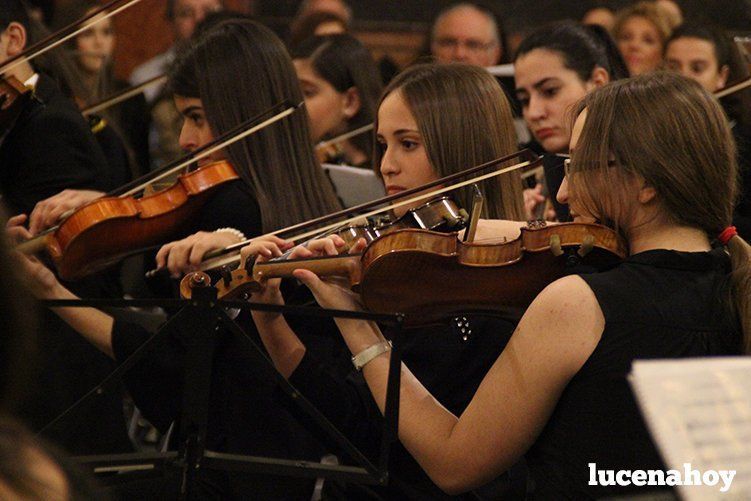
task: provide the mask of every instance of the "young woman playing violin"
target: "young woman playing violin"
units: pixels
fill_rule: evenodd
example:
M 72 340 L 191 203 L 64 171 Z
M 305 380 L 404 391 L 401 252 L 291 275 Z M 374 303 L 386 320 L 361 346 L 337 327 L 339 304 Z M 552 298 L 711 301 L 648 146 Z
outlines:
M 286 98 L 296 103 L 303 99 L 287 50 L 271 31 L 254 22 L 240 19 L 223 22 L 209 29 L 177 58 L 171 79 L 177 105 L 186 118 L 180 142 L 188 149 L 196 148 L 215 136 Z M 242 179 L 222 187 L 194 225 L 194 230 L 233 226 L 251 236 L 338 209 L 335 199 L 313 156 L 306 113 L 299 111 L 225 150 Z M 309 433 L 291 417 L 275 394 L 275 385 L 261 368 L 254 366 L 247 342 L 224 332 L 219 337 L 215 354 L 206 447 L 213 450 L 264 456 L 318 460 L 324 452 Z M 163 432 L 179 414 L 182 394 L 183 345 L 178 332 L 170 332 L 159 347 L 125 376 L 126 385 L 143 414 Z M 150 333 L 132 324 L 116 320 L 94 308 L 58 308 L 54 311 L 101 351 L 121 362 L 150 337 Z M 216 476 L 208 471 L 202 475 L 202 495 L 229 498 L 245 497 L 249 491 L 261 499 L 309 498 L 313 482 L 256 475 Z M 207 232 L 167 246 L 159 258 L 171 268 L 175 261 L 182 267 L 202 255 L 202 235 L 215 235 Z M 75 297 L 59 284 L 50 271 L 29 259 L 21 260 L 38 283 L 37 292 L 41 298 L 71 298 Z M 311 327 L 307 341 L 323 358 L 335 340 L 329 335 L 314 338 Z M 10 232 L 18 236 L 26 231 L 15 225 Z M 238 239 L 230 233 L 230 244 Z
M 628 77 L 628 71 L 614 43 L 606 31 L 598 26 L 586 26 L 571 22 L 565 22 L 546 26 L 529 35 L 520 45 L 514 61 L 516 95 L 521 105 L 524 119 L 533 136 L 547 154 L 544 158 L 545 181 L 549 195 L 553 198 L 563 178 L 563 158 L 557 155 L 567 152 L 570 130 L 567 114 L 577 101 L 593 90 L 613 80 Z M 535 192 L 526 192 L 528 208 L 534 211 L 536 204 L 546 203 L 542 185 L 538 185 Z M 559 221 L 569 221 L 567 206 L 552 201 Z
M 435 482 L 448 493 L 461 493 L 495 477 L 524 455 L 536 486 L 535 499 L 587 499 L 622 494 L 638 487 L 589 486 L 589 462 L 604 470 L 664 469 L 625 380 L 634 359 L 737 354 L 751 351 L 751 294 L 750 283 L 751 247 L 729 227 L 737 191 L 735 149 L 726 119 L 716 100 L 699 85 L 678 75 L 656 73 L 614 83 L 588 94 L 577 107 L 570 145 L 571 163 L 557 198 L 570 206 L 574 219 L 610 221 L 626 236 L 631 256 L 610 271 L 565 277 L 547 286 L 530 305 L 508 343 L 460 417 L 439 403 L 405 361 L 402 371 L 399 423 L 399 438 Z M 307 270 L 297 270 L 294 275 L 310 287 L 322 307 L 358 310 L 358 300 L 349 290 L 323 281 Z M 336 321 L 353 355 L 385 341 L 376 324 L 348 319 Z M 389 355 L 386 350 L 364 362 L 363 374 L 379 406 L 383 410 Z
M 373 123 L 377 102 L 382 89 L 381 77 L 369 51 L 353 36 L 346 34 L 335 35 L 317 36 L 304 41 L 291 49 L 291 54 L 300 83 L 310 119 L 312 137 L 314 144 Z M 370 166 L 373 146 L 371 134 L 364 133 L 334 145 L 321 152 L 317 152 L 320 160 L 329 163 L 339 163 L 357 166 Z
M 461 169 L 507 155 L 514 151 L 516 143 L 510 106 L 498 82 L 483 69 L 461 64 L 414 66 L 398 76 L 385 90 L 378 109 L 375 160 L 389 194 L 416 187 Z M 443 404 L 457 414 L 464 409 L 481 378 L 501 351 L 513 328 L 511 321 L 487 316 L 460 315 L 425 329 L 412 329 L 404 333 L 404 357 Z M 381 427 L 380 415 L 359 374 L 353 370 L 346 379 L 330 370 L 298 335 L 305 335 L 305 326 L 291 329 L 283 317 L 255 312 L 253 317 L 266 348 L 278 369 L 364 450 L 377 454 Z M 391 458 L 391 481 L 389 487 L 374 489 L 378 496 L 396 499 L 441 499 L 446 497 L 425 475 L 416 463 L 400 445 Z M 485 197 L 484 217 L 521 220 L 523 216 L 521 182 L 517 172 L 484 182 L 479 186 Z M 281 253 L 275 242 L 255 242 L 243 250 L 244 256 L 257 255 L 260 261 Z M 251 300 L 284 303 L 276 284 L 271 280 L 263 294 L 254 294 Z M 311 243 L 313 251 L 321 245 L 335 253 L 336 244 L 343 243 L 338 238 Z M 342 497 L 350 499 L 363 496 L 356 486 L 347 486 Z M 471 191 L 455 196 L 460 206 L 470 207 Z M 507 222 L 509 232 L 518 235 L 520 223 Z M 401 216 L 408 208 L 394 210 L 396 216 Z M 297 255 L 304 256 L 307 251 L 299 247 Z M 504 491 L 498 490 L 491 495 L 498 496 Z

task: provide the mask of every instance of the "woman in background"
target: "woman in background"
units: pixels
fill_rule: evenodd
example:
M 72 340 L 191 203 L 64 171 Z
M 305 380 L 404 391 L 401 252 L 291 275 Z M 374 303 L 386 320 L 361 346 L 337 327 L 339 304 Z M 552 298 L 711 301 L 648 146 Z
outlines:
M 679 73 L 698 82 L 708 91 L 713 93 L 723 88 L 749 78 L 749 67 L 731 37 L 719 28 L 695 24 L 687 24 L 678 28 L 667 42 L 665 53 L 665 65 L 668 69 Z M 742 189 L 740 198 L 735 210 L 733 221 L 743 239 L 751 239 L 751 89 L 747 88 L 724 97 L 720 101 L 728 116 L 737 145 L 740 174 L 742 181 Z
M 567 153 L 570 136 L 569 114 L 574 105 L 589 92 L 611 81 L 629 76 L 626 67 L 613 41 L 605 29 L 599 26 L 587 26 L 571 22 L 565 22 L 546 26 L 533 33 L 521 42 L 514 61 L 516 96 L 521 105 L 524 119 L 529 129 L 546 154 L 544 158 L 544 186 L 539 183 L 534 192 L 526 191 L 527 208 L 531 213 L 539 212 L 538 207 L 546 203 L 546 198 L 552 202 L 558 221 L 569 221 L 568 207 L 553 199 L 564 177 L 562 154 Z
M 291 54 L 305 100 L 306 108 L 310 117 L 312 137 L 314 144 L 373 123 L 376 104 L 382 88 L 379 72 L 367 48 L 351 35 L 339 34 L 337 35 L 318 36 L 306 40 L 291 49 Z M 360 166 L 370 165 L 373 147 L 371 133 L 364 133 L 333 146 L 324 158 L 324 162 Z
M 655 3 L 642 1 L 618 12 L 617 19 L 613 30 L 613 34 L 619 49 L 627 65 L 631 76 L 638 75 L 658 69 L 662 63 L 662 55 L 665 44 L 671 33 L 672 29 L 670 21 L 662 10 L 655 5 Z

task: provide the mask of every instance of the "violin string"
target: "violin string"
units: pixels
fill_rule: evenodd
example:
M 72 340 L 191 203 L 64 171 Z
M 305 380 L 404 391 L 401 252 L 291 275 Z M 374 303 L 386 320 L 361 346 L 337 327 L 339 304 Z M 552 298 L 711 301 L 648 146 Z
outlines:
M 100 17 L 100 14 L 110 6 L 106 6 L 97 12 L 94 12 L 85 18 L 79 28 L 46 46 L 41 48 L 25 57 L 19 57 L 9 61 L 0 66 L 0 72 L 5 73 L 9 72 L 22 63 L 27 62 L 63 44 L 72 38 L 87 30 L 92 26 L 121 12 L 140 2 L 142 0 L 131 0 L 131 1 L 114 9 Z
M 288 240 L 295 241 L 305 239 L 330 230 L 345 226 L 362 218 L 366 218 L 429 198 L 469 185 L 508 173 L 527 166 L 533 162 L 529 160 L 518 164 L 470 179 L 401 201 L 348 219 L 344 221 L 332 223 L 323 227 L 308 231 L 289 238 Z M 241 260 L 238 254 L 209 259 L 203 262 L 198 268 L 202 271 L 212 270 L 219 267 L 237 264 Z M 285 228 L 239 243 L 227 248 L 228 252 L 238 250 L 238 246 L 243 247 L 259 238 L 278 235 L 288 230 Z

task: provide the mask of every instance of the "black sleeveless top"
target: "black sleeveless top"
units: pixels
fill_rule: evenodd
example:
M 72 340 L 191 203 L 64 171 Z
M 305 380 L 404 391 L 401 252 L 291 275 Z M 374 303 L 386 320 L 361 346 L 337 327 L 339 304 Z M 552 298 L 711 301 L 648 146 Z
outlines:
M 688 253 L 656 249 L 634 255 L 611 270 L 581 276 L 594 293 L 604 315 L 605 327 L 600 341 L 589 358 L 567 386 L 543 431 L 526 456 L 535 484 L 535 499 L 587 499 L 624 494 L 637 488 L 617 486 L 589 486 L 589 463 L 597 463 L 597 469 L 630 470 L 666 469 L 649 435 L 626 379 L 634 359 L 671 358 L 739 354 L 741 334 L 737 321 L 727 305 L 729 257 L 722 248 L 708 252 Z M 651 491 L 656 487 L 640 487 Z

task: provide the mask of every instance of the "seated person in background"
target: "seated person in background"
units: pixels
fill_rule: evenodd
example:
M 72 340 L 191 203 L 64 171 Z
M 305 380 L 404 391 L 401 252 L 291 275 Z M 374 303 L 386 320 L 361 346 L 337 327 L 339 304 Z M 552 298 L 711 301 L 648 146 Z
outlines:
M 502 31 L 497 16 L 488 8 L 472 2 L 459 2 L 440 12 L 433 23 L 429 36 L 429 44 L 430 54 L 440 63 L 459 62 L 486 67 L 495 65 L 500 63 L 506 54 L 502 36 Z
M 729 35 L 719 28 L 710 26 L 694 24 L 687 24 L 678 28 L 667 42 L 665 53 L 665 63 L 666 67 L 698 82 L 709 92 L 715 92 L 729 85 L 749 78 L 749 68 L 738 48 Z M 751 238 L 751 89 L 747 88 L 725 96 L 720 101 L 729 119 L 738 150 L 738 159 L 742 185 L 739 202 L 735 210 L 733 222 L 741 236 L 745 239 Z
M 294 48 L 305 40 L 314 36 L 332 35 L 349 32 L 349 26 L 346 20 L 331 12 L 315 12 L 301 20 L 295 26 L 295 31 L 290 32 L 288 46 Z
M 342 34 L 310 38 L 290 50 L 302 90 L 311 125 L 312 141 L 317 143 L 373 123 L 376 105 L 382 86 L 379 73 L 368 50 L 351 35 Z M 367 132 L 328 147 L 318 152 L 321 162 L 370 167 L 373 146 L 371 132 Z
M 610 32 L 612 32 L 616 20 L 615 13 L 610 9 L 604 6 L 592 8 L 583 15 L 581 22 L 586 25 L 598 25 Z
M 616 23 L 613 29 L 613 35 L 629 70 L 630 76 L 634 76 L 659 69 L 662 64 L 662 55 L 665 44 L 672 31 L 672 27 L 670 21 L 664 13 L 653 3 L 642 1 L 618 12 Z
M 130 77 L 130 85 L 137 85 L 157 76 L 166 74 L 175 58 L 177 47 L 189 39 L 200 22 L 210 13 L 223 10 L 222 0 L 167 0 L 166 15 L 173 31 L 174 43 L 169 49 L 136 67 Z M 153 169 L 179 157 L 181 153 L 177 140 L 181 124 L 179 114 L 172 103 L 171 96 L 163 94 L 164 85 L 153 85 L 143 91 L 148 104 L 152 107 L 151 114 L 152 125 L 149 136 L 149 149 Z
M 94 131 L 110 163 L 112 174 L 112 187 L 121 186 L 135 177 L 145 174 L 149 169 L 148 135 L 149 131 L 149 113 L 143 93 L 134 96 L 123 102 L 97 112 L 94 116 L 88 117 Z M 109 18 L 98 22 L 71 40 L 66 45 L 81 82 L 76 97 L 82 107 L 94 105 L 129 87 L 127 83 L 115 78 L 113 56 L 117 40 L 113 19 Z M 53 30 L 62 28 L 89 15 L 101 6 L 92 0 L 77 0 L 60 7 L 56 12 Z M 103 135 L 109 139 L 103 141 Z

